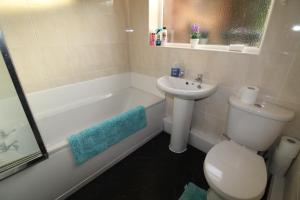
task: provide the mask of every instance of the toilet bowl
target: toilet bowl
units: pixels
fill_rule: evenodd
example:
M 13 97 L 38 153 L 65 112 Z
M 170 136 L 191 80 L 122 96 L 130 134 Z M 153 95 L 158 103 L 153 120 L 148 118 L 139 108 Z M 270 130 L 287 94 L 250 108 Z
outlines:
M 261 106 L 251 105 L 243 103 L 238 97 L 232 96 L 229 100 L 230 107 L 229 108 L 226 134 L 230 140 L 226 140 L 222 141 L 213 147 L 207 154 L 204 163 L 204 173 L 207 181 L 210 187 L 207 198 L 209 200 L 260 200 L 264 194 L 267 183 L 267 170 L 264 158 L 257 154 L 258 151 L 266 151 L 280 134 L 286 122 L 292 120 L 294 116 L 294 112 L 274 105 L 268 104 Z
M 263 158 L 252 151 L 232 141 L 222 141 L 211 149 L 207 155 L 204 164 L 204 171 L 206 179 L 212 190 L 216 192 L 220 197 L 220 199 L 235 200 L 259 200 L 263 196 L 267 182 L 267 175 L 266 166 Z

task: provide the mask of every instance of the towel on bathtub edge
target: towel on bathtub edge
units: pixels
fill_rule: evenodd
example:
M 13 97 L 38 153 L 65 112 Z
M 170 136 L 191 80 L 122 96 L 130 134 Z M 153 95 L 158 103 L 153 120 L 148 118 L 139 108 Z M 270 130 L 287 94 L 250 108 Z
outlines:
M 133 134 L 139 130 L 145 128 L 147 125 L 146 112 L 144 106 L 138 106 L 118 115 L 104 121 L 98 124 L 84 130 L 77 134 L 72 135 L 67 139 L 70 145 L 74 160 L 76 165 L 80 165 L 89 159 L 103 152 L 107 149 L 113 145 L 118 143 L 122 140 Z

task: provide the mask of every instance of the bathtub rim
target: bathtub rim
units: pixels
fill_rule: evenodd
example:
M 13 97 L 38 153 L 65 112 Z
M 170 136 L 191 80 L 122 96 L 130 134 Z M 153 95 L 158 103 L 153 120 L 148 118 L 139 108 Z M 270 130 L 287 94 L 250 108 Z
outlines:
M 109 93 L 101 94 L 89 97 L 84 98 L 73 102 L 66 105 L 55 107 L 57 108 L 47 109 L 47 110 L 34 113 L 34 118 L 35 116 L 36 121 L 44 119 L 53 116 L 57 115 L 57 114 L 81 107 L 90 104 L 95 103 L 102 100 L 106 100 L 106 99 L 126 93 L 126 91 L 136 90 L 140 92 L 145 93 L 154 97 L 158 99 L 157 100 L 154 104 L 158 103 L 164 100 L 164 99 L 151 93 L 149 93 L 140 89 L 133 87 L 127 87 L 129 88 L 125 88 L 115 91 Z M 145 108 L 150 106 L 153 104 L 149 104 L 151 105 L 145 106 Z

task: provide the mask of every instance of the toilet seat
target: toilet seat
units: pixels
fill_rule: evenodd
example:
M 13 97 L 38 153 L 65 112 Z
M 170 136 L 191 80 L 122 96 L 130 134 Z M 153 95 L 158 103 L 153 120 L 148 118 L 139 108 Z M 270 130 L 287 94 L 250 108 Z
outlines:
M 213 147 L 208 153 L 205 159 L 204 166 L 204 170 L 207 181 L 212 189 L 216 191 L 218 194 L 226 199 L 232 199 L 237 200 L 241 199 L 246 200 L 252 200 L 259 199 L 263 196 L 267 182 L 267 175 L 266 166 L 264 161 L 262 157 L 240 145 L 232 141 L 223 141 Z

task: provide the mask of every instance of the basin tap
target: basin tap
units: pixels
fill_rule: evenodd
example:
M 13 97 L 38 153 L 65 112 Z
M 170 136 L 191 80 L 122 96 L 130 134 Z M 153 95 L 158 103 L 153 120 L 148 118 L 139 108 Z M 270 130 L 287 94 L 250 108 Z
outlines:
M 195 81 L 198 81 L 196 82 L 202 83 L 203 81 L 203 74 L 197 74 L 197 78 L 196 76 Z
M 8 145 L 4 142 L 3 141 L 0 145 L 0 153 L 6 152 L 12 147 L 16 150 L 18 150 L 19 146 L 17 143 L 19 142 L 16 140 L 15 140 L 10 144 Z
M 179 76 L 179 77 L 183 78 L 181 77 L 184 77 L 184 73 L 185 74 L 183 69 L 180 69 Z

